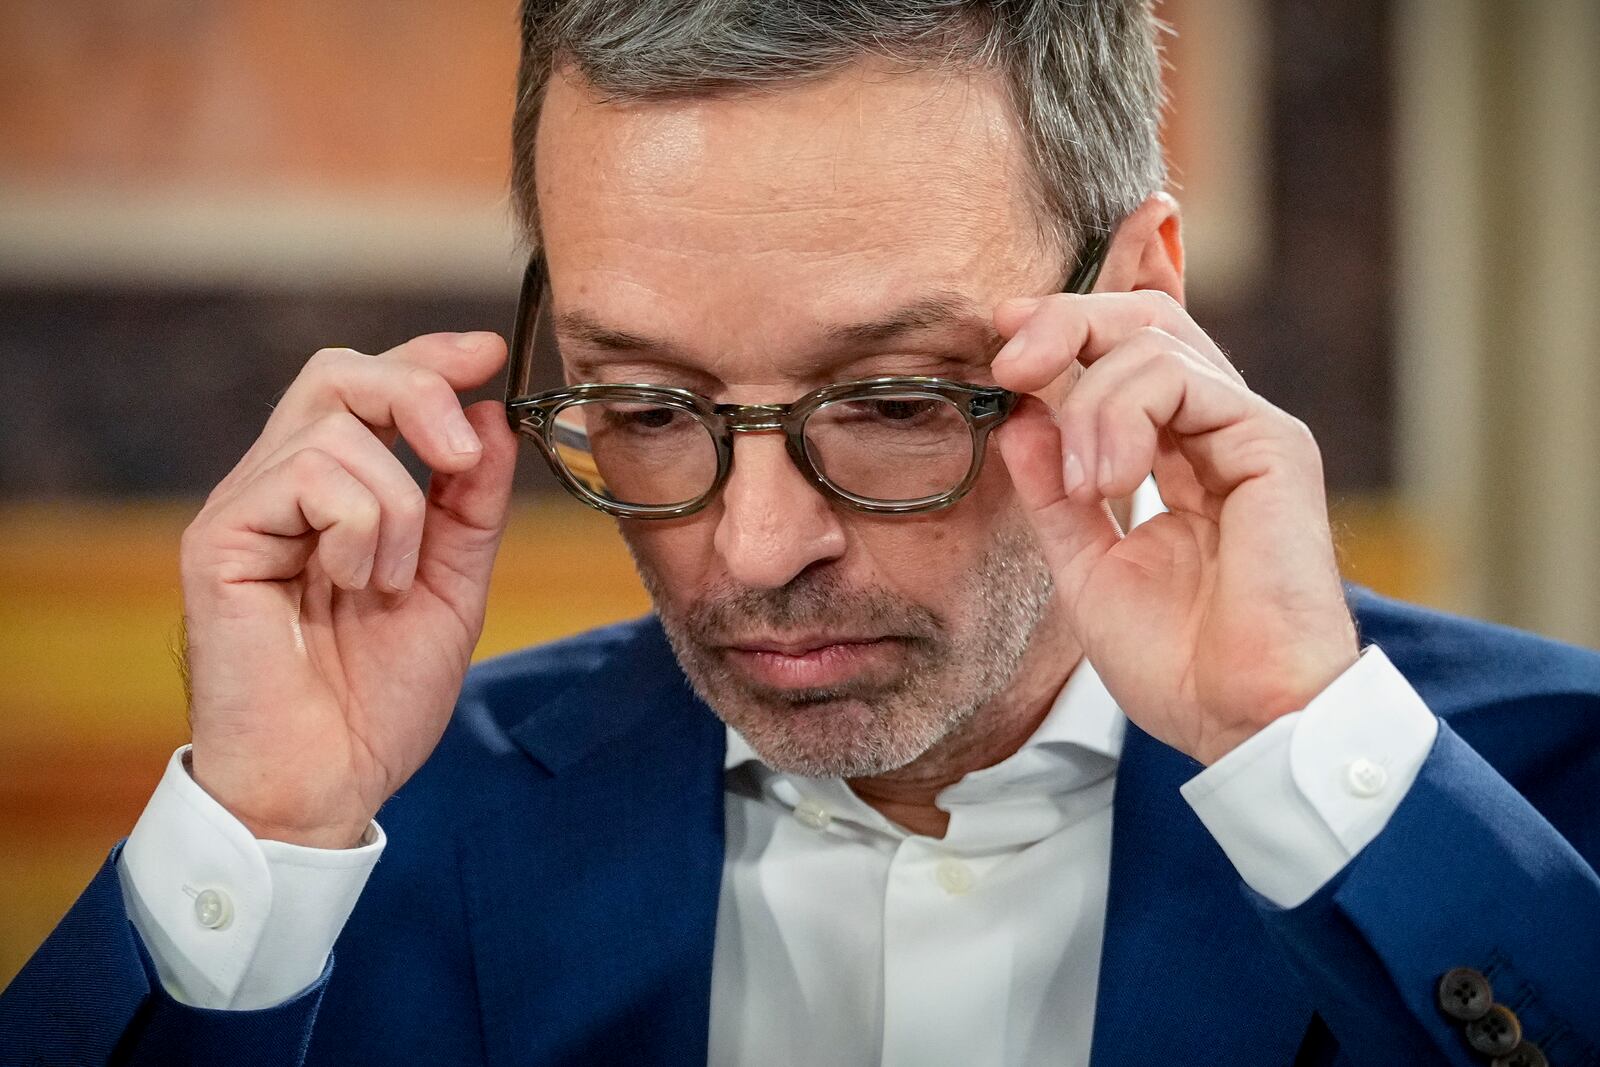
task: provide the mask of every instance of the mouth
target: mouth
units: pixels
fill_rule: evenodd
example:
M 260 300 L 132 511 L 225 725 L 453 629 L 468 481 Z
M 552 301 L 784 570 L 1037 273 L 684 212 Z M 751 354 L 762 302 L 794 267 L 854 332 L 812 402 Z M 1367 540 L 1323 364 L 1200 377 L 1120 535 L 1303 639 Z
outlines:
M 901 650 L 903 642 L 896 638 L 817 634 L 806 636 L 743 641 L 724 646 L 723 653 L 729 663 L 753 681 L 777 689 L 825 688 L 852 681 L 865 672 L 886 666 Z

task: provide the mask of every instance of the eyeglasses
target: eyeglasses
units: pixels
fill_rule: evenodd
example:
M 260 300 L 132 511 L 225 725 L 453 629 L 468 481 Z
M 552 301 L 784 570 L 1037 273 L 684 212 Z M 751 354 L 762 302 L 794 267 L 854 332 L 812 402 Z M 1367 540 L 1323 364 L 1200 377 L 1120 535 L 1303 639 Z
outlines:
M 711 503 L 728 479 L 733 463 L 733 434 L 782 433 L 788 455 L 806 480 L 826 498 L 865 513 L 904 515 L 934 511 L 954 504 L 971 489 L 981 470 L 988 434 L 1011 414 L 1021 397 L 1008 390 L 933 377 L 891 376 L 828 385 L 787 404 L 723 405 L 688 390 L 652 384 L 582 384 L 528 395 L 527 387 L 534 365 L 559 365 L 542 256 L 535 255 L 525 273 L 512 347 L 506 401 L 511 428 L 536 443 L 562 485 L 583 503 L 620 518 L 661 519 L 691 515 Z M 1083 294 L 1093 288 L 1109 243 L 1109 234 L 1092 242 L 1064 291 Z

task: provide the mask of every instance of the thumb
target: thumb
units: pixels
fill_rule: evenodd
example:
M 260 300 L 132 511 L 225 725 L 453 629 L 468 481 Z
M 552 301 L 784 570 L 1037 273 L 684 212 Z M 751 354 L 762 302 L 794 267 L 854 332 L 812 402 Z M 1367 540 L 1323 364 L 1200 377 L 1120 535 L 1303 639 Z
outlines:
M 506 524 L 519 439 L 507 424 L 504 405 L 498 401 L 484 401 L 467 407 L 465 413 L 484 448 L 476 465 L 459 473 L 434 473 L 429 482 L 427 510 L 417 572 L 433 582 L 465 580 L 481 597 L 485 595 L 496 552 Z
M 1025 510 L 1033 524 L 1059 589 L 1074 604 L 1086 580 L 1096 565 L 1121 539 L 1116 524 L 1104 502 L 1082 505 L 1069 500 L 1064 490 L 1060 434 L 1045 405 L 1035 397 L 1028 397 L 997 431 L 1000 451 Z

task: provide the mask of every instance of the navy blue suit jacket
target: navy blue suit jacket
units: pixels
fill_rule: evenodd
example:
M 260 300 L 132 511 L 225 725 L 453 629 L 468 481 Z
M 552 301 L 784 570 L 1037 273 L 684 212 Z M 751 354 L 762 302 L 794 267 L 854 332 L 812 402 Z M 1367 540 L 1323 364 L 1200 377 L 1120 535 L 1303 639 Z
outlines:
M 320 981 L 294 1000 L 266 1011 L 222 1012 L 186 1008 L 165 995 L 125 913 L 112 858 L 0 999 L 0 1064 L 364 1064 L 705 1063 L 714 930 L 723 855 L 723 726 L 690 692 L 656 623 L 648 618 L 502 658 L 473 669 L 453 722 L 433 757 L 380 814 L 390 842 Z M 1442 720 L 1436 744 L 1390 824 L 1337 878 L 1301 907 L 1283 911 L 1248 890 L 1178 793 L 1199 765 L 1130 727 L 1115 790 L 1112 865 L 1093 1053 L 1095 1064 L 1482 1064 L 1434 1002 L 1439 976 L 1458 965 L 1479 968 L 1557 1066 L 1600 1062 L 1600 656 L 1504 629 L 1424 612 L 1358 592 L 1352 598 L 1364 639 L 1380 644 Z

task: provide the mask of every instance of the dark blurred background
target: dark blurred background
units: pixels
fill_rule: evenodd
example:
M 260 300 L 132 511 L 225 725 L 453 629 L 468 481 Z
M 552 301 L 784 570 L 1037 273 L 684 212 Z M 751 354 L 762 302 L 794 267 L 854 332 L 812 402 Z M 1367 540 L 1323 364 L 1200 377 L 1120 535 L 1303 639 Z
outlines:
M 516 42 L 513 0 L 100 0 L 0 0 L 0 669 L 0 983 L 23 961 L 137 813 L 185 728 L 182 695 L 167 649 L 179 614 L 175 558 L 179 531 L 254 437 L 275 397 L 314 349 L 337 344 L 374 352 L 438 329 L 509 329 L 519 271 L 504 194 Z M 1172 106 L 1166 132 L 1190 255 L 1190 305 L 1262 394 L 1305 419 L 1322 444 L 1346 573 L 1386 592 L 1600 645 L 1600 305 L 1600 146 L 1600 5 L 1581 0 L 1512 5 L 1479 0 L 1164 0 Z M 539 463 L 528 461 L 481 652 L 492 653 L 638 612 L 647 604 L 609 523 L 553 493 Z

